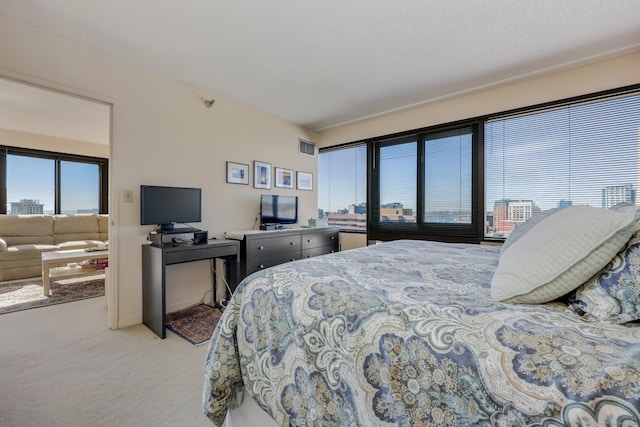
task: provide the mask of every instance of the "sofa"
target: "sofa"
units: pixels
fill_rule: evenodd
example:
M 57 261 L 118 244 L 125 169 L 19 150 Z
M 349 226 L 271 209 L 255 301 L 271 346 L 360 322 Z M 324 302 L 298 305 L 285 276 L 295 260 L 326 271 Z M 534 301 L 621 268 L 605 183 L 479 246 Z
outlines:
M 81 249 L 97 246 L 108 241 L 108 234 L 109 220 L 107 214 L 78 214 L 76 215 L 0 215 L 0 281 L 11 280 L 41 276 L 41 254 L 47 251 Z

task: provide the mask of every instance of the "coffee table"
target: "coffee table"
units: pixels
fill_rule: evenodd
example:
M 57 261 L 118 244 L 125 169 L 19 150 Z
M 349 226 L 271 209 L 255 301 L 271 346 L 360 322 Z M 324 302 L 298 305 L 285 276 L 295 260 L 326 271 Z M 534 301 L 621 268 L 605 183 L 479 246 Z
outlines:
M 108 250 L 92 251 L 86 251 L 83 249 L 65 250 L 45 252 L 42 253 L 42 278 L 44 295 L 49 296 L 51 292 L 50 289 L 50 281 L 51 277 L 64 277 L 90 275 L 96 274 L 98 270 L 79 267 L 78 268 L 60 267 L 56 267 L 56 265 L 66 263 L 80 262 L 86 260 L 108 259 Z

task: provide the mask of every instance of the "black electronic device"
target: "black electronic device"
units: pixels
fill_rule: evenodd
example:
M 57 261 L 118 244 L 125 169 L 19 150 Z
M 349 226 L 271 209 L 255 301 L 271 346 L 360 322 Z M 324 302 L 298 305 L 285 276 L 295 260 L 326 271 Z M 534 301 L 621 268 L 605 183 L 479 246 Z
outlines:
M 173 230 L 176 223 L 184 223 L 201 222 L 201 188 L 195 188 L 142 185 L 140 186 L 140 193 L 141 225 L 159 225 L 161 230 L 166 231 Z
M 194 244 L 203 244 L 207 243 L 208 239 L 208 232 L 206 231 L 200 231 L 198 232 L 194 232 L 193 236 L 193 240 Z
M 282 224 L 296 224 L 298 221 L 298 196 L 268 195 L 262 195 L 260 203 L 260 218 L 261 226 L 274 226 Z

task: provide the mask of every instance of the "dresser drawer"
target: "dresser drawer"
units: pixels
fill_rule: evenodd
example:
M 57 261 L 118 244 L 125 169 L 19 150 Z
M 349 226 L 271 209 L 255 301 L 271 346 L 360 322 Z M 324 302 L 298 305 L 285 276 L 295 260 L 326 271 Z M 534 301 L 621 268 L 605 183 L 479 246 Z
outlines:
M 338 232 L 333 230 L 326 232 L 306 233 L 302 235 L 302 250 L 309 249 L 324 246 L 335 246 L 337 249 L 338 239 Z
M 300 259 L 300 250 L 296 250 L 294 251 L 282 252 L 275 254 L 265 254 L 261 257 L 255 257 L 252 259 L 247 260 L 246 268 L 248 274 L 273 266 Z
M 337 250 L 333 247 L 335 246 L 323 246 L 319 247 L 302 250 L 302 258 L 309 258 L 321 255 L 323 255 L 336 252 Z
M 266 238 L 251 239 L 247 241 L 247 257 L 262 257 L 295 250 L 300 251 L 300 247 L 301 239 L 300 235 L 289 235 L 285 236 L 277 236 Z

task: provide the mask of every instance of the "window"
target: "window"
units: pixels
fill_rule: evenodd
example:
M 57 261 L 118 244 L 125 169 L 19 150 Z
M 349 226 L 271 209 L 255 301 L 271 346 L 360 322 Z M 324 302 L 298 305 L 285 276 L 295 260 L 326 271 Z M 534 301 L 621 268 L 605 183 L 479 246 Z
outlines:
M 379 174 L 379 193 L 380 201 L 378 218 L 380 222 L 403 223 L 416 223 L 417 173 L 417 143 L 416 138 L 409 138 L 408 142 L 394 142 L 382 145 L 379 150 L 379 156 L 380 160 L 378 168 Z
M 6 160 L 6 182 L 7 202 L 4 213 L 15 215 L 20 214 L 42 214 L 46 212 L 54 213 L 55 205 L 55 164 L 53 160 L 15 155 L 7 155 Z
M 478 165 L 477 146 L 477 124 L 465 124 L 442 130 L 426 130 L 420 133 L 371 142 L 372 166 L 370 187 L 371 203 L 369 229 L 369 240 L 387 240 L 401 238 L 410 238 L 452 241 L 467 241 L 481 238 L 477 219 L 479 191 L 473 177 L 477 175 Z
M 0 208 L 3 214 L 47 214 L 108 213 L 107 200 L 108 194 L 107 183 L 108 163 L 107 159 L 89 157 L 11 147 L 0 147 L 0 186 L 6 190 L 0 195 L 2 202 Z
M 99 177 L 99 165 L 93 164 L 78 162 L 60 161 L 60 178 L 61 182 L 60 203 L 60 213 L 99 213 Z
M 570 205 L 587 205 L 608 208 L 620 202 L 636 203 L 636 193 L 640 180 L 638 165 L 640 145 L 640 94 L 636 93 L 583 100 L 555 106 L 542 110 L 488 120 L 485 125 L 485 236 L 491 238 L 506 238 L 514 229 L 540 211 Z
M 359 144 L 329 149 L 321 149 L 319 156 L 318 216 L 317 225 L 328 225 L 339 226 L 341 231 L 360 232 L 366 232 L 367 216 L 366 193 L 367 171 L 367 149 L 365 144 Z
M 472 144 L 473 136 L 470 129 L 428 135 L 424 142 L 425 162 L 424 196 L 423 223 L 472 224 Z
M 365 144 L 359 145 L 359 161 L 338 160 L 342 155 L 346 159 L 353 146 L 320 151 L 320 212 L 339 212 L 343 215 L 350 214 L 349 206 L 367 210 L 367 231 L 369 240 L 388 240 L 406 238 L 467 242 L 479 242 L 484 239 L 504 239 L 517 227 L 542 210 L 579 204 L 608 208 L 620 202 L 640 204 L 637 193 L 640 185 L 640 84 L 619 89 L 459 122 L 372 139 L 366 142 L 368 173 L 364 170 Z M 366 198 L 363 189 L 352 193 L 348 202 L 338 195 L 363 183 L 368 178 Z M 357 181 L 352 174 L 359 167 Z M 367 205 L 358 201 L 367 199 Z

